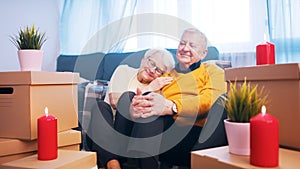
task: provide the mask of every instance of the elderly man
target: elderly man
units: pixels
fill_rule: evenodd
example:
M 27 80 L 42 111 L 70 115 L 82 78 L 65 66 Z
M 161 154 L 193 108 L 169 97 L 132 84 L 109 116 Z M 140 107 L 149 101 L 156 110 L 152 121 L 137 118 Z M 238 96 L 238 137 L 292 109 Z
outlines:
M 152 116 L 165 116 L 165 128 L 169 128 L 169 132 L 165 132 L 160 150 L 163 152 L 160 156 L 160 160 L 166 162 L 171 162 L 180 165 L 190 166 L 190 152 L 198 139 L 202 128 L 206 120 L 207 115 L 213 102 L 212 98 L 213 90 L 209 74 L 201 61 L 206 56 L 207 50 L 207 39 L 205 35 L 196 29 L 186 29 L 181 38 L 176 56 L 178 61 L 178 63 L 175 68 L 170 74 L 174 79 L 172 83 L 164 87 L 161 95 L 153 93 L 144 96 L 142 95 L 136 95 L 132 101 L 132 109 L 131 114 L 133 118 L 148 118 Z
M 223 86 L 221 90 L 215 89 L 211 80 L 209 71 L 205 65 L 200 62 L 207 55 L 207 37 L 201 32 L 194 28 L 189 28 L 184 31 L 179 44 L 176 55 L 178 62 L 173 71 L 165 76 L 171 76 L 174 80 L 169 84 L 163 87 L 160 93 L 156 92 L 152 92 L 144 94 L 138 88 L 136 94 L 123 96 L 119 103 L 119 111 L 116 115 L 115 128 L 123 134 L 134 138 L 126 145 L 128 153 L 134 152 L 132 156 L 140 160 L 140 168 L 158 168 L 157 159 L 155 155 L 158 155 L 163 164 L 170 163 L 177 165 L 190 166 L 190 152 L 197 141 L 202 128 L 206 121 L 208 113 L 213 103 L 219 95 L 225 92 L 225 83 L 222 83 Z M 116 166 L 117 160 L 115 159 L 107 163 L 108 168 L 111 166 Z M 130 119 L 125 115 L 130 111 Z M 124 131 L 124 127 L 131 130 Z

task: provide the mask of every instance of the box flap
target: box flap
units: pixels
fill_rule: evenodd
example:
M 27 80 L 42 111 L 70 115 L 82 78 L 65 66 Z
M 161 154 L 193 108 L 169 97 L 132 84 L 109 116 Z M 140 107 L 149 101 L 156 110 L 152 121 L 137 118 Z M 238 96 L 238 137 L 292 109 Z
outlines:
M 23 153 L 28 152 L 36 151 L 37 149 L 37 139 L 30 141 L 16 139 L 12 139 L 0 138 L 0 157 L 10 155 Z M 69 145 L 80 144 L 81 142 L 81 132 L 76 130 L 65 130 L 67 131 L 58 132 L 58 147 L 69 146 Z
M 37 155 L 37 154 L 30 156 L 6 163 L 0 165 L 0 168 L 11 169 L 25 169 L 23 168 L 32 169 L 60 169 L 81 168 L 92 168 L 96 166 L 96 162 L 97 158 L 95 152 L 78 151 L 64 150 L 58 150 L 58 158 L 54 160 L 42 161 L 44 160 L 38 160 Z
M 288 63 L 286 64 L 280 64 L 264 65 L 260 65 L 248 67 L 230 68 L 226 68 L 225 71 L 225 81 L 232 81 L 237 80 L 239 81 L 244 80 L 245 76 L 247 80 L 262 80 L 260 81 L 267 80 L 292 80 L 292 79 L 296 80 L 300 79 L 300 63 Z
M 250 156 L 245 156 L 237 155 L 230 153 L 229 154 L 229 150 L 228 146 L 221 146 L 223 147 L 219 147 L 207 149 L 202 150 L 192 151 L 191 156 L 191 168 L 197 168 L 214 169 L 218 168 L 227 169 L 261 169 L 264 167 L 260 167 L 256 166 L 250 164 Z M 281 148 L 279 148 L 279 166 L 274 168 L 279 169 L 283 169 L 299 168 L 300 164 L 299 158 L 300 154 L 300 152 Z
M 35 71 L 15 71 L 10 72 L 0 72 L 0 76 L 1 82 L 0 80 L 0 85 L 35 85 L 54 84 L 78 84 L 79 82 L 79 73 L 65 72 L 55 72 Z

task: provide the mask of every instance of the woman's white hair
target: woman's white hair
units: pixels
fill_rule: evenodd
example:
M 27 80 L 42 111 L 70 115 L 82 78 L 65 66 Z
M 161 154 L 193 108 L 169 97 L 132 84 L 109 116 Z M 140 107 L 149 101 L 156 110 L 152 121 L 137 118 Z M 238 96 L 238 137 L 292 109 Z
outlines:
M 154 56 L 153 55 L 157 56 L 157 54 L 159 54 L 161 61 L 162 65 L 166 67 L 166 72 L 170 72 L 175 66 L 175 61 L 173 56 L 171 52 L 170 52 L 164 48 L 152 48 L 148 50 L 147 50 L 144 55 L 144 58 L 146 58 L 150 56 Z

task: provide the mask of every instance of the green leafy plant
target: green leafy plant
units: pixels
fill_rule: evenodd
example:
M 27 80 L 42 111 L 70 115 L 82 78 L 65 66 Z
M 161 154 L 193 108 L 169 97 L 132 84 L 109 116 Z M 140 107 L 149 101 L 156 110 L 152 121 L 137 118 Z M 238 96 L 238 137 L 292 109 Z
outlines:
M 45 34 L 47 33 L 40 33 L 39 30 L 34 27 L 34 25 L 33 25 L 30 27 L 26 26 L 23 30 L 21 27 L 17 35 L 11 36 L 10 37 L 10 41 L 19 49 L 17 50 L 29 49 L 33 49 L 40 50 L 44 43 L 45 43 L 46 39 Z
M 251 87 L 249 81 L 248 83 L 245 78 L 243 84 L 238 86 L 236 80 L 234 83 L 230 82 L 229 81 L 230 86 L 230 90 L 228 91 L 227 96 L 224 100 L 225 102 L 225 108 L 228 114 L 229 121 L 234 122 L 238 122 L 242 123 L 249 122 L 251 117 L 255 116 L 256 115 L 261 111 L 261 107 L 267 103 L 267 95 L 263 96 L 264 88 L 261 88 L 260 92 L 259 90 L 258 92 L 258 85 Z

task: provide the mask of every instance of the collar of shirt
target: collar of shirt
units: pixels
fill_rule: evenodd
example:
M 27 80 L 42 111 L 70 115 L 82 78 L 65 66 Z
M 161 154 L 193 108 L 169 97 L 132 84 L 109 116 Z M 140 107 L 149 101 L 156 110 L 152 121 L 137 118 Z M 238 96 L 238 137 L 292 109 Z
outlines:
M 193 65 L 190 65 L 189 69 L 183 70 L 180 69 L 179 64 L 179 63 L 176 64 L 175 69 L 178 73 L 188 73 L 200 67 L 201 63 L 201 60 L 197 62 L 192 64 Z

